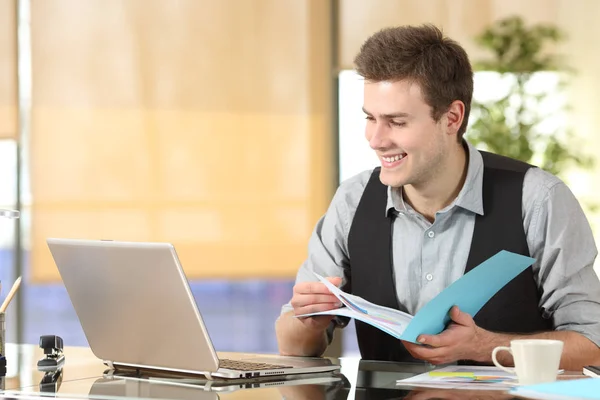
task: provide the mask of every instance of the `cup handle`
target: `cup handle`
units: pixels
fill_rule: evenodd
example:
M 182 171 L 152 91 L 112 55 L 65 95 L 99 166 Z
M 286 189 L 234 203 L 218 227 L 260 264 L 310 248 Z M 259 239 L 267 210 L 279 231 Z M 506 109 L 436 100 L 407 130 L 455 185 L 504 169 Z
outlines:
M 506 367 L 500 364 L 497 359 L 497 353 L 501 351 L 506 351 L 512 354 L 511 347 L 500 346 L 495 348 L 494 347 L 492 354 L 492 360 L 495 366 L 501 369 L 502 370 L 512 374 L 515 374 L 515 370 L 514 368 Z

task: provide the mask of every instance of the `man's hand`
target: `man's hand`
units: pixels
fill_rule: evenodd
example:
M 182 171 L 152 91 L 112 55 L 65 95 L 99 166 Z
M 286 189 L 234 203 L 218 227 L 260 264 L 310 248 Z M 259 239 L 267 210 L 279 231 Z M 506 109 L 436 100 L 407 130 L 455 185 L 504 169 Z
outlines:
M 322 282 L 303 282 L 295 285 L 293 289 L 293 296 L 290 302 L 293 308 L 294 315 L 299 315 L 335 309 L 342 306 L 337 297 L 331 293 L 327 287 Z M 307 327 L 317 330 L 322 330 L 326 329 L 333 316 L 324 315 L 304 318 L 299 318 Z M 334 286 L 339 286 L 343 280 L 340 277 L 329 277 L 328 279 Z
M 412 356 L 419 359 L 425 360 L 433 364 L 444 364 L 464 359 L 478 361 L 487 361 L 491 355 L 486 352 L 489 345 L 489 340 L 490 332 L 478 327 L 475 323 L 473 319 L 469 314 L 461 312 L 456 305 L 450 310 L 451 323 L 443 332 L 437 335 L 420 335 L 417 340 L 421 345 L 403 341 L 403 343 Z
M 335 309 L 341 306 L 338 300 L 322 282 L 304 282 L 294 285 L 293 296 L 290 303 L 294 310 L 285 313 L 276 321 L 276 332 L 280 354 L 291 356 L 321 356 L 329 344 L 326 329 L 334 316 L 329 315 L 295 318 L 299 315 Z M 343 280 L 338 277 L 326 278 L 334 285 L 339 286 Z

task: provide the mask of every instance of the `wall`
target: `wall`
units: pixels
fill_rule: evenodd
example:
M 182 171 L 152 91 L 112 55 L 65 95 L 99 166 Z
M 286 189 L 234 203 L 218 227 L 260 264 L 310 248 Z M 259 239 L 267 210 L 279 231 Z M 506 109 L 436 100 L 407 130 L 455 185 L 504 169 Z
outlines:
M 332 158 L 329 3 L 320 1 L 270 0 L 212 2 L 192 0 L 169 1 L 153 0 L 56 0 L 31 3 L 33 77 L 31 150 L 32 226 L 32 278 L 37 281 L 54 281 L 58 276 L 45 243 L 46 237 L 61 237 L 147 241 L 174 242 L 187 274 L 192 278 L 292 277 L 305 256 L 307 241 L 316 219 L 323 213 L 333 192 Z

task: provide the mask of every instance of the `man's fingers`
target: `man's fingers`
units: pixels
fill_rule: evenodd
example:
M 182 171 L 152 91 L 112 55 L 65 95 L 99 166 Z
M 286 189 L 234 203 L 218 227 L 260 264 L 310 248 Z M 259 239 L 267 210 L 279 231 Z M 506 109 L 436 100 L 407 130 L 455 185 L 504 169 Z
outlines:
M 446 330 L 437 335 L 420 335 L 418 338 L 419 343 L 435 348 L 439 347 L 443 347 L 450 346 L 456 343 L 458 339 L 458 331 L 450 329 L 446 329 Z
M 447 337 L 443 336 L 444 332 L 440 333 L 442 334 L 436 335 L 420 335 L 418 339 L 419 343 L 435 348 L 440 347 L 446 346 L 451 343 L 449 343 L 449 339 Z
M 342 278 L 340 277 L 327 277 L 328 281 L 337 287 L 339 287 L 340 286 L 342 282 Z
M 470 315 L 464 312 L 460 311 L 458 307 L 454 306 L 451 310 L 450 312 L 450 316 L 453 321 L 457 324 L 459 325 L 468 326 L 474 325 L 474 321 Z
M 442 358 L 446 356 L 447 349 L 441 348 L 436 348 L 425 346 L 403 341 L 403 344 L 413 357 L 420 359 L 429 361 L 429 360 Z
M 296 315 L 326 311 L 338 308 L 342 306 L 342 304 L 338 298 L 330 292 L 325 284 L 318 282 L 303 282 L 294 286 L 294 294 L 290 302 Z M 342 279 L 339 277 L 328 277 L 327 279 L 333 284 L 337 286 L 341 285 Z
M 292 298 L 291 303 L 292 307 L 296 308 L 297 307 L 301 307 L 312 304 L 339 304 L 340 302 L 338 298 L 332 295 L 297 295 Z
M 304 282 L 298 284 L 294 286 L 294 292 L 301 294 L 329 294 L 331 293 L 327 287 L 323 283 L 319 282 Z
M 313 316 L 305 318 L 298 319 L 306 325 L 311 327 L 312 328 L 322 330 L 320 329 L 325 329 L 329 324 L 333 316 L 327 315 L 321 315 L 317 316 Z
M 415 344 L 408 342 L 403 342 L 405 346 L 409 352 L 412 356 L 418 359 L 425 360 L 434 365 L 445 363 L 449 359 L 448 354 L 446 348 L 433 348 L 425 346 Z
M 472 318 L 469 314 L 460 311 L 458 307 L 455 306 L 451 309 L 449 314 L 452 320 L 449 328 L 437 335 L 421 335 L 417 338 L 419 343 L 433 347 L 440 347 L 449 346 L 456 343 L 459 339 L 459 333 L 457 329 L 449 329 L 452 328 L 459 328 L 459 326 L 470 326 L 475 324 Z
M 294 315 L 300 315 L 325 311 L 327 311 L 339 308 L 336 304 L 326 303 L 321 304 L 310 304 L 305 306 L 299 307 L 294 307 Z

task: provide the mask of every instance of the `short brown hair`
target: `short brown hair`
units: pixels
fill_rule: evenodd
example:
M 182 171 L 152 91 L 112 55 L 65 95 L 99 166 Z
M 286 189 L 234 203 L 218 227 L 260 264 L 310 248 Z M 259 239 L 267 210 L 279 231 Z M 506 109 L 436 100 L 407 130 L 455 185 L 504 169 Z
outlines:
M 432 107 L 432 118 L 438 122 L 453 101 L 460 100 L 466 105 L 464 119 L 457 136 L 461 140 L 467 126 L 471 105 L 473 86 L 473 72 L 467 53 L 457 42 L 444 36 L 441 30 L 431 24 L 420 26 L 403 26 L 383 29 L 367 39 L 354 60 L 358 74 L 371 82 L 409 80 L 418 83 L 423 93 L 425 102 Z

